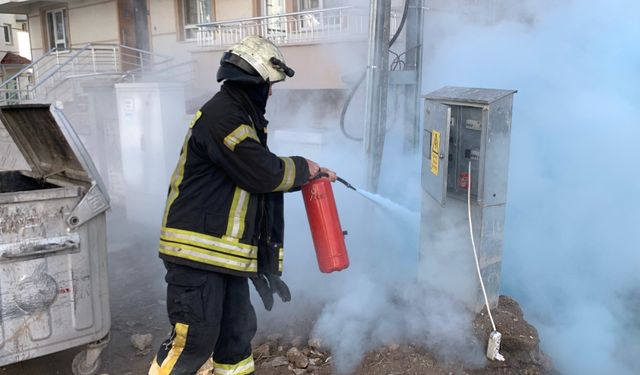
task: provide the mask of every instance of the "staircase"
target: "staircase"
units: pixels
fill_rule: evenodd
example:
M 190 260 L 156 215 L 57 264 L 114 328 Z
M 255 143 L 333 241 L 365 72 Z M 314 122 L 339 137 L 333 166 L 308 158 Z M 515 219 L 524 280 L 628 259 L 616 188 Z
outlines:
M 54 49 L 48 52 L 7 80 L 0 85 L 0 105 L 39 102 L 63 102 L 72 100 L 77 93 L 77 82 L 88 79 L 115 82 L 135 80 L 158 71 L 165 71 L 171 67 L 171 58 L 153 54 L 149 52 L 125 46 L 112 44 L 88 44 L 83 47 L 61 51 Z
M 124 189 L 120 156 L 120 130 L 114 84 L 125 82 L 171 81 L 189 84 L 192 80 L 193 62 L 174 63 L 172 58 L 125 46 L 112 44 L 88 44 L 83 47 L 64 51 L 52 50 L 37 59 L 0 85 L 0 105 L 35 103 L 52 103 L 61 108 L 79 135 L 110 190 L 112 201 L 117 204 L 121 200 Z

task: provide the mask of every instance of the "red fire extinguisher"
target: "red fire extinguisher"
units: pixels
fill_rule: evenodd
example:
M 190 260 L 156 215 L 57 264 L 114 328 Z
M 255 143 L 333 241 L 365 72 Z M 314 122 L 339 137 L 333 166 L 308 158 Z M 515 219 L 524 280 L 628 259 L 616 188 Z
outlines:
M 349 262 L 344 239 L 345 232 L 343 232 L 340 223 L 330 180 L 324 176 L 313 180 L 302 186 L 302 190 L 304 202 L 316 252 L 318 264 L 321 272 L 326 273 L 343 270 L 349 266 Z

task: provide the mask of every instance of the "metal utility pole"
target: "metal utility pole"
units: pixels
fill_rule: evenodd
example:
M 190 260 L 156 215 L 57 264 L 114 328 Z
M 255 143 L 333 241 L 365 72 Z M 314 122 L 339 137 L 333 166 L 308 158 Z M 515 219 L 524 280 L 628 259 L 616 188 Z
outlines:
M 377 191 L 384 145 L 387 107 L 387 96 L 389 71 L 388 71 L 390 24 L 391 0 L 371 0 L 370 17 L 368 59 L 366 81 L 365 124 L 364 133 L 364 145 L 367 158 L 367 189 L 373 192 Z
M 419 148 L 421 123 L 420 120 L 420 96 L 422 72 L 422 56 L 424 5 L 424 0 L 407 0 L 409 3 L 406 26 L 405 62 L 404 71 L 411 72 L 410 83 L 405 88 L 405 111 L 407 124 L 405 128 L 404 144 L 403 147 L 405 152 L 410 153 L 415 153 Z

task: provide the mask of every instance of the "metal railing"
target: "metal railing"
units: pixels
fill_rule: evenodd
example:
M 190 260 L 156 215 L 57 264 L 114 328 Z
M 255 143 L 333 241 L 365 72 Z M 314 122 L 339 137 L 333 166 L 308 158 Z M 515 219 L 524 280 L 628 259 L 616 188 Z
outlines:
M 48 52 L 10 78 L 0 84 L 0 104 L 14 104 L 41 101 L 52 101 L 71 100 L 74 94 L 71 80 L 83 78 L 105 78 L 113 80 L 115 76 L 117 80 L 127 77 L 134 77 L 157 69 L 169 67 L 171 58 L 153 54 L 149 52 L 125 46 L 112 44 L 88 44 L 83 47 L 61 51 L 54 49 Z
M 236 43 L 246 36 L 251 35 L 259 35 L 269 39 L 278 44 L 312 43 L 349 38 L 366 38 L 368 33 L 368 13 L 366 9 L 354 7 L 331 8 L 298 12 L 269 16 L 248 18 L 215 22 L 197 25 L 197 45 L 203 47 L 221 48 Z M 391 26 L 395 28 L 397 17 L 393 11 Z

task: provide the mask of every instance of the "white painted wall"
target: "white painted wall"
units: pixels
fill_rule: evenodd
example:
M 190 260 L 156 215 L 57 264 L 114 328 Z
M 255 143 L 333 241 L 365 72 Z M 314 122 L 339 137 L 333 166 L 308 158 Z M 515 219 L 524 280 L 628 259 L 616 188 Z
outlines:
M 18 53 L 22 56 L 30 60 L 32 59 L 32 55 L 31 50 L 29 33 L 26 31 L 17 31 L 18 49 Z
M 68 14 L 68 28 L 67 32 L 72 47 L 82 46 L 88 43 L 119 43 L 119 30 L 117 8 L 116 0 L 71 0 L 67 4 L 61 3 L 60 8 L 67 6 Z M 46 26 L 42 17 L 41 8 L 33 8 L 28 15 L 32 54 L 34 59 L 36 59 L 48 50 L 47 42 L 43 40 L 44 36 L 43 30 Z M 54 9 L 55 8 L 47 7 L 47 9 Z
M 178 19 L 177 6 L 176 0 L 150 0 L 151 45 L 154 53 L 162 55 L 172 56 L 178 62 L 192 60 L 191 52 L 195 50 L 199 49 L 194 41 L 183 41 L 179 39 L 180 31 L 178 28 L 180 24 Z M 218 20 L 242 18 L 255 16 L 253 13 L 253 1 L 249 0 L 215 0 L 214 5 L 215 19 Z
M 240 1 L 236 0 L 215 0 L 216 21 L 234 19 L 255 17 L 253 6 L 253 2 L 249 0 Z
M 20 21 L 20 22 L 16 20 L 17 16 L 13 14 L 0 14 L 0 25 L 4 25 L 7 24 L 11 25 L 12 33 L 12 42 L 7 44 L 4 40 L 4 34 L 0 34 L 0 50 L 4 51 L 8 51 L 18 53 L 20 52 L 20 41 L 18 35 L 18 33 L 22 31 L 22 24 L 27 22 L 25 21 Z M 28 58 L 28 56 L 23 56 Z
M 42 56 L 43 52 L 43 41 L 41 17 L 39 12 L 35 10 L 28 14 L 28 25 L 30 37 L 32 56 L 33 59 L 37 59 L 38 57 Z
M 191 60 L 191 55 L 190 51 L 194 48 L 195 42 L 186 42 L 177 40 L 176 33 L 172 34 L 158 35 L 152 37 L 152 49 L 155 54 L 172 57 L 175 63 L 182 62 Z
M 153 36 L 169 34 L 176 35 L 177 22 L 176 19 L 176 7 L 175 0 L 149 0 L 151 32 Z
M 296 73 L 294 77 L 274 86 L 276 90 L 284 89 L 288 90 L 295 89 L 341 89 L 351 87 L 345 80 L 355 80 L 364 71 L 366 64 L 367 45 L 365 41 L 345 42 L 318 44 L 284 46 L 280 47 L 286 62 Z M 219 65 L 219 61 L 223 51 L 219 50 L 207 50 L 202 48 L 194 47 L 192 55 L 196 62 L 196 76 L 198 80 L 196 84 L 198 88 L 217 87 L 215 80 L 215 74 Z
M 150 0 L 149 7 L 150 14 L 151 42 L 151 47 L 154 53 L 173 57 L 176 62 L 186 61 L 190 60 L 190 56 L 189 49 L 193 46 L 194 42 L 185 42 L 179 40 L 179 35 L 177 31 L 178 24 L 176 8 L 177 6 L 175 0 Z
M 73 47 L 77 47 L 82 46 L 88 43 L 119 43 L 119 30 L 118 21 L 117 4 L 115 0 L 95 0 L 91 1 L 75 1 L 69 3 L 69 30 L 71 43 Z
M 277 87 L 279 89 L 337 89 L 349 87 L 344 81 L 344 75 L 356 75 L 366 65 L 366 42 L 333 42 L 323 45 L 315 44 L 288 46 L 282 46 L 286 61 L 296 72 L 296 76 Z M 215 77 L 222 51 L 207 50 L 197 46 L 195 42 L 187 42 L 179 40 L 176 0 L 150 0 L 149 5 L 150 16 L 151 50 L 157 54 L 173 57 L 175 62 L 195 60 L 195 87 L 209 89 L 216 86 Z M 119 43 L 118 13 L 116 0 L 71 0 L 68 5 L 69 13 L 69 33 L 72 46 L 77 47 L 90 42 Z M 215 0 L 216 20 L 253 17 L 254 3 L 250 0 Z M 43 24 L 39 10 L 35 8 L 29 16 L 29 23 L 32 43 L 33 59 L 43 54 Z

